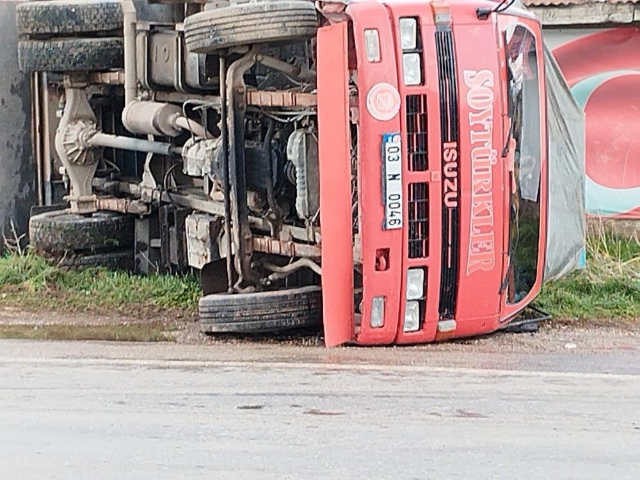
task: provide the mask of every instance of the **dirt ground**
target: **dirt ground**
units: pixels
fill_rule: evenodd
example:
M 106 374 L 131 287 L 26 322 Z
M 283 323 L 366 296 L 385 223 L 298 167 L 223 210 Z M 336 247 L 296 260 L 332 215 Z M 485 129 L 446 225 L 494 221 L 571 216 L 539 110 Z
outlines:
M 199 345 L 232 344 L 276 344 L 301 347 L 320 348 L 324 345 L 320 332 L 295 332 L 277 335 L 248 336 L 226 335 L 212 337 L 201 334 L 195 321 L 176 320 L 167 317 L 155 316 L 143 320 L 117 315 L 104 316 L 82 314 L 32 313 L 12 308 L 0 308 L 0 333 L 5 338 L 32 338 L 62 340 L 68 339 L 150 341 L 166 340 L 180 344 Z M 640 350 L 640 322 L 613 320 L 554 320 L 540 325 L 537 333 L 498 333 L 478 338 L 464 339 L 426 346 L 400 347 L 406 349 L 427 348 L 431 351 L 472 351 L 489 353 L 538 352 L 557 352 L 576 350 L 582 353 L 612 351 Z

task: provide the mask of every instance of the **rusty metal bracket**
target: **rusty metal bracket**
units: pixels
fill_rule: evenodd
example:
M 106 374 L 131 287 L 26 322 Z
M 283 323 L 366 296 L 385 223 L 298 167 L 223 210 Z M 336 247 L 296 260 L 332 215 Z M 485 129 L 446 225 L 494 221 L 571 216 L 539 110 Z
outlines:
M 113 211 L 123 213 L 129 213 L 137 215 L 146 215 L 150 213 L 150 205 L 144 203 L 138 200 L 133 200 L 128 198 L 106 197 L 96 197 L 95 204 L 98 210 Z

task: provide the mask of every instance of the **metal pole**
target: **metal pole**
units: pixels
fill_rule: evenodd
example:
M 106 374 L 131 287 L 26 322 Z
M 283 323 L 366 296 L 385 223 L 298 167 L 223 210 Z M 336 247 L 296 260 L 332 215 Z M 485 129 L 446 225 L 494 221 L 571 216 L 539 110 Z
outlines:
M 227 252 L 226 261 L 228 284 L 228 292 L 233 292 L 233 275 L 234 273 L 232 252 L 233 248 L 231 226 L 231 216 L 229 166 L 229 150 L 227 116 L 227 106 L 226 81 L 227 69 L 225 56 L 221 56 L 219 60 L 219 72 L 221 109 L 220 110 L 221 118 L 220 127 L 223 156 L 222 168 L 223 176 L 223 184 L 224 214 Z
M 85 141 L 88 146 L 96 146 L 114 148 L 118 149 L 142 152 L 153 153 L 161 155 L 169 155 L 181 153 L 181 148 L 173 145 L 169 143 L 157 142 L 129 137 L 107 134 L 100 132 L 94 134 Z

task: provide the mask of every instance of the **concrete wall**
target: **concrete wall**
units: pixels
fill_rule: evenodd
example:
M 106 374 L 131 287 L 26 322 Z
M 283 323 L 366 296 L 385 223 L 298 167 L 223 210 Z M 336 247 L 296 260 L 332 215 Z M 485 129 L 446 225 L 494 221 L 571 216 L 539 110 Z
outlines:
M 12 219 L 21 233 L 27 229 L 30 208 L 35 202 L 36 185 L 35 187 L 36 167 L 33 158 L 31 134 L 31 96 L 29 76 L 21 73 L 18 68 L 17 49 L 17 36 L 15 24 L 15 3 L 0 1 L 0 75 L 0 230 L 5 229 Z

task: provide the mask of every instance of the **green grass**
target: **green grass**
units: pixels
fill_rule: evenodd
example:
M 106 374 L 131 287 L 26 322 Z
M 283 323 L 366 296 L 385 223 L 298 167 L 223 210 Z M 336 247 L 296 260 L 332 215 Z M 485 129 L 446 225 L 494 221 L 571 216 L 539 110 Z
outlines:
M 35 311 L 51 311 L 62 313 L 118 314 L 144 319 L 163 316 L 168 313 L 173 317 L 195 318 L 200 290 L 199 283 L 195 277 L 162 275 L 139 276 L 127 273 L 93 269 L 74 271 L 62 268 L 38 256 L 27 254 L 10 254 L 0 257 L 0 306 L 14 307 Z M 640 242 L 638 238 L 626 239 L 601 230 L 587 239 L 587 268 L 558 281 L 546 284 L 536 304 L 561 319 L 640 319 Z M 149 331 L 136 331 L 136 327 L 127 332 L 117 334 L 137 338 L 155 338 L 159 333 L 151 327 Z M 58 335 L 54 330 L 26 331 L 25 335 Z M 95 333 L 90 328 L 77 334 L 89 338 Z M 100 334 L 110 337 L 109 331 Z
M 136 316 L 145 316 L 168 309 L 172 309 L 187 316 L 195 315 L 200 289 L 197 279 L 191 276 L 180 276 L 160 275 L 140 276 L 122 272 L 115 272 L 99 269 L 89 269 L 81 271 L 73 271 L 59 267 L 42 258 L 32 254 L 11 254 L 0 257 L 0 305 L 20 307 L 39 311 L 50 310 L 61 312 L 84 312 L 108 314 L 117 313 Z
M 553 314 L 556 318 L 577 319 L 640 319 L 640 242 L 638 238 L 624 238 L 609 232 L 603 228 L 591 234 L 587 241 L 587 269 L 575 272 L 563 279 L 545 285 L 536 303 L 542 308 Z

